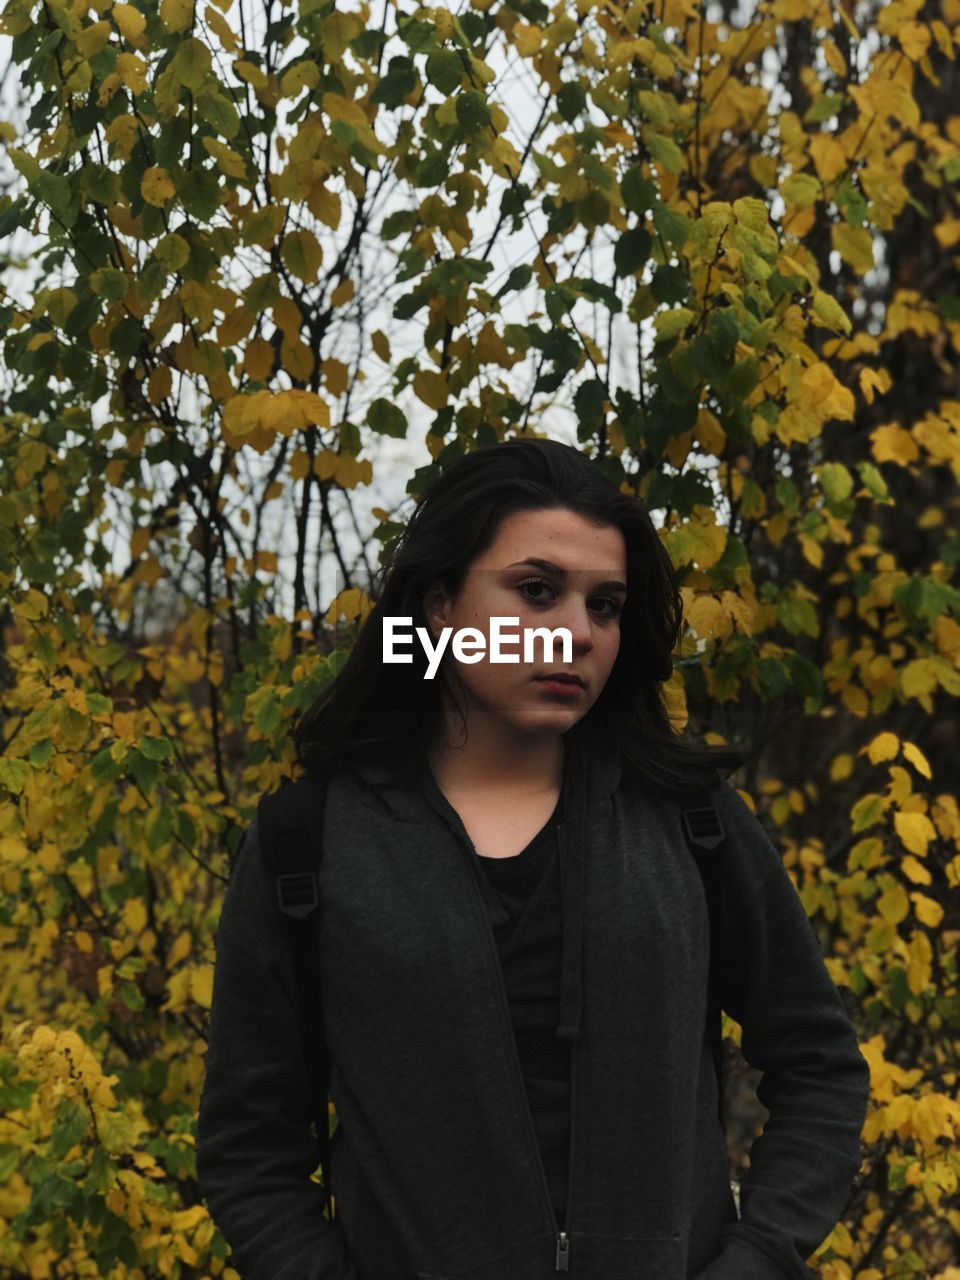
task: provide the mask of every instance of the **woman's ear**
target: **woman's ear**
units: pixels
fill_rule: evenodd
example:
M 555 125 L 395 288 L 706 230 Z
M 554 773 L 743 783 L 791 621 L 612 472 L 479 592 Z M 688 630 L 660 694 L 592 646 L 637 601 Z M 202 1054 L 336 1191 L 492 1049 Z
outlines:
M 444 626 L 448 625 L 447 621 L 450 605 L 448 593 L 439 579 L 434 578 L 426 589 L 423 598 L 423 611 L 427 627 L 431 635 L 432 640 L 436 642 Z

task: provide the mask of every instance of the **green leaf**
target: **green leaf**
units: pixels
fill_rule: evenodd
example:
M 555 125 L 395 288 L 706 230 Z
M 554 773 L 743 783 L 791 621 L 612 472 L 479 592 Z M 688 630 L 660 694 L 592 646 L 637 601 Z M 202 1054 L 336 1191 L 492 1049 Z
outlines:
M 821 197 L 822 191 L 820 181 L 815 175 L 807 173 L 794 173 L 784 179 L 780 186 L 780 190 L 785 200 L 792 204 L 799 209 L 811 207 Z
M 861 227 L 867 219 L 868 211 L 867 201 L 848 176 L 843 179 L 835 191 L 834 200 L 850 226 Z
M 199 117 L 226 139 L 232 139 L 238 133 L 240 125 L 239 116 L 232 100 L 215 85 L 211 83 L 203 89 L 197 100 L 197 112 Z
M 568 283 L 579 294 L 589 299 L 602 302 L 606 306 L 614 313 L 619 313 L 622 309 L 622 304 L 614 288 L 604 283 L 591 278 L 579 278 L 572 278 Z
M 429 21 L 398 15 L 397 22 L 397 33 L 403 41 L 414 52 L 424 52 L 437 46 L 437 33 L 435 24 Z
M 856 466 L 861 482 L 875 500 L 884 504 L 893 501 L 883 476 L 878 467 L 870 461 L 859 461 Z
M 622 180 L 620 185 L 625 207 L 630 211 L 642 216 L 649 210 L 653 208 L 657 200 L 657 192 L 654 183 L 643 175 L 642 166 L 636 165 L 627 171 Z
M 411 231 L 416 225 L 419 219 L 419 212 L 413 208 L 409 210 L 397 210 L 385 217 L 381 226 L 381 239 L 388 241 L 405 232 Z
M 650 286 L 653 297 L 657 302 L 672 305 L 682 303 L 687 296 L 689 288 L 689 280 L 685 266 L 660 263 L 655 268 Z
M 651 234 L 643 227 L 635 227 L 620 235 L 614 250 L 614 262 L 617 276 L 632 275 L 643 267 L 649 258 L 652 242 Z
M 146 759 L 153 761 L 169 760 L 174 758 L 174 752 L 168 739 L 164 737 L 143 737 L 136 744 L 138 749 Z
M 824 682 L 820 668 L 801 654 L 795 653 L 787 653 L 785 661 L 793 687 L 803 698 L 823 699 L 824 691 Z M 816 635 L 815 631 L 807 634 Z
M 525 288 L 530 282 L 533 277 L 533 268 L 527 264 L 523 264 L 512 269 L 509 274 L 507 280 L 494 296 L 498 300 L 508 292 Z
M 662 203 L 656 203 L 653 208 L 653 220 L 655 228 L 667 243 L 671 244 L 677 249 L 682 248 L 690 233 L 692 225 L 690 219 L 685 215 L 670 209 Z
M 92 272 L 89 278 L 90 286 L 93 293 L 102 298 L 109 300 L 120 300 L 127 291 L 129 280 L 125 272 L 115 268 L 105 267 Z
M 548 285 L 544 293 L 544 298 L 547 314 L 553 324 L 557 325 L 572 308 L 576 301 L 576 293 L 565 284 Z
M 815 123 L 824 121 L 837 115 L 847 100 L 847 96 L 842 93 L 824 93 L 818 97 L 802 117 L 804 123 Z
M 374 399 L 368 409 L 365 421 L 373 430 L 380 434 L 396 438 L 405 438 L 408 424 L 404 413 L 392 402 L 383 398 Z
M 463 128 L 472 131 L 485 127 L 490 123 L 490 111 L 486 96 L 475 89 L 459 94 L 456 100 L 456 112 L 458 121 Z
M 35 181 L 31 184 L 31 188 L 40 200 L 45 204 L 62 220 L 67 220 L 72 194 L 70 186 L 66 178 L 44 170 L 37 177 Z
M 657 315 L 654 322 L 657 332 L 656 342 L 663 342 L 673 339 L 685 330 L 696 318 L 695 312 L 687 308 L 681 307 L 663 312 Z
M 459 54 L 452 50 L 438 49 L 430 53 L 426 61 L 426 72 L 428 80 L 446 95 L 452 94 L 460 85 L 464 74 L 464 66 Z
M 817 470 L 822 488 L 829 503 L 841 503 L 850 496 L 853 490 L 853 478 L 850 472 L 844 464 L 835 462 L 827 462 L 820 465 Z
M 88 199 L 103 205 L 116 203 L 120 195 L 120 182 L 118 174 L 105 165 L 89 162 L 83 169 L 81 176 L 81 185 Z
M 63 1097 L 58 1104 L 51 1132 L 49 1154 L 56 1161 L 61 1162 L 68 1152 L 85 1138 L 89 1127 L 89 1116 L 86 1108 L 70 1097 Z
M 587 101 L 587 95 L 581 84 L 575 80 L 563 84 L 556 95 L 557 106 L 560 114 L 565 121 L 572 122 L 585 109 Z
M 371 96 L 372 101 L 392 109 L 400 107 L 408 95 L 413 92 L 417 85 L 417 73 L 412 59 L 406 55 L 390 58 L 387 73 L 381 77 Z
M 180 200 L 186 212 L 201 221 L 209 221 L 220 206 L 220 182 L 218 173 L 214 170 L 192 168 L 177 176 L 175 183 Z
M 644 142 L 654 159 L 669 173 L 679 173 L 683 167 L 683 154 L 676 142 L 671 138 L 657 132 L 652 129 L 644 129 L 642 134 Z
M 211 68 L 211 52 L 205 43 L 195 37 L 188 37 L 180 41 L 175 55 L 170 65 L 173 74 L 180 83 L 195 92 L 201 88 Z
M 590 379 L 581 383 L 574 394 L 574 407 L 580 424 L 595 424 L 603 418 L 606 395 L 605 385 L 597 379 Z
M 852 322 L 836 299 L 820 290 L 815 290 L 813 294 L 812 309 L 815 315 L 829 328 L 850 335 L 852 328 Z

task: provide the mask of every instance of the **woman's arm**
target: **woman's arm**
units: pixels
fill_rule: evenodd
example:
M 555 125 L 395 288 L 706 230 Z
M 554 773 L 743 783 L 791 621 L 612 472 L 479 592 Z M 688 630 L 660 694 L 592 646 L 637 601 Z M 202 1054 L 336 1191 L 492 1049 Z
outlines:
M 756 1095 L 771 1114 L 750 1150 L 750 1167 L 741 1180 L 741 1219 L 722 1229 L 723 1251 L 699 1275 L 696 1280 L 801 1280 L 813 1274 L 804 1261 L 826 1238 L 842 1214 L 861 1161 L 860 1137 L 869 1099 L 869 1067 L 859 1049 L 856 1031 L 823 960 L 816 934 L 776 849 L 760 822 L 732 785 L 724 782 L 716 799 L 728 836 L 725 867 L 724 954 L 720 993 L 722 1006 L 742 1027 L 742 1052 L 747 1061 L 763 1073 Z
M 322 1189 L 309 1179 L 317 1164 L 316 1141 L 309 1128 L 312 1117 L 296 1010 L 294 972 L 261 853 L 255 817 L 243 838 L 229 880 L 217 932 L 216 958 L 203 1090 L 198 1119 L 196 1152 L 199 1187 L 213 1218 L 233 1252 L 233 1262 L 245 1280 L 359 1280 L 340 1225 L 322 1216 Z

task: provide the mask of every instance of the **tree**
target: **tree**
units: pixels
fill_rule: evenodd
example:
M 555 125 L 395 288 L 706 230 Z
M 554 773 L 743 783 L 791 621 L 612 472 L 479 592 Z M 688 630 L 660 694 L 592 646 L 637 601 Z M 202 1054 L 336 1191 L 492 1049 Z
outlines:
M 344 658 L 337 618 L 362 618 L 369 567 L 403 528 L 403 510 L 376 507 L 376 527 L 362 527 L 356 499 L 373 482 L 379 442 L 425 422 L 431 461 L 408 478 L 410 503 L 462 451 L 524 433 L 570 430 L 615 484 L 645 497 L 682 576 L 688 628 L 670 690 L 679 727 L 756 748 L 739 782 L 779 841 L 838 984 L 853 996 L 874 1076 L 863 1179 L 817 1259 L 824 1280 L 944 1273 L 960 1230 L 956 1158 L 960 819 L 957 803 L 958 590 L 960 131 L 955 58 L 960 2 L 698 4 L 474 0 L 456 14 L 438 5 L 166 0 L 87 5 L 8 0 L 2 20 L 19 80 L 18 119 L 0 127 L 17 180 L 0 204 L 5 256 L 3 413 L 0 417 L 0 581 L 4 594 L 0 858 L 4 970 L 1 1267 L 19 1276 L 56 1261 L 70 1273 L 224 1274 L 224 1245 L 198 1200 L 192 1144 L 219 895 L 242 827 L 289 766 L 287 728 Z M 345 591 L 326 609 L 318 591 L 322 557 L 335 561 Z

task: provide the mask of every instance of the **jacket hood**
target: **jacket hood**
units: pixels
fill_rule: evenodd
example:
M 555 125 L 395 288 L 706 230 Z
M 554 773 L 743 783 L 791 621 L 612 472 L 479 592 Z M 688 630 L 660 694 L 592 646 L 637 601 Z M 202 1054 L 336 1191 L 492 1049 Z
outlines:
M 581 720 L 564 734 L 564 758 L 558 838 L 561 845 L 562 905 L 562 940 L 560 1016 L 556 1032 L 558 1039 L 575 1040 L 580 1038 L 583 994 L 582 981 L 583 932 L 587 814 L 596 806 L 610 803 L 624 773 L 614 743 L 591 732 Z M 371 802 L 381 804 L 397 822 L 423 822 L 432 810 L 473 851 L 473 846 L 457 813 L 443 795 L 424 761 L 418 784 L 400 784 L 384 766 L 368 765 L 354 772 L 369 790 Z M 482 874 L 480 867 L 474 864 L 474 874 Z

